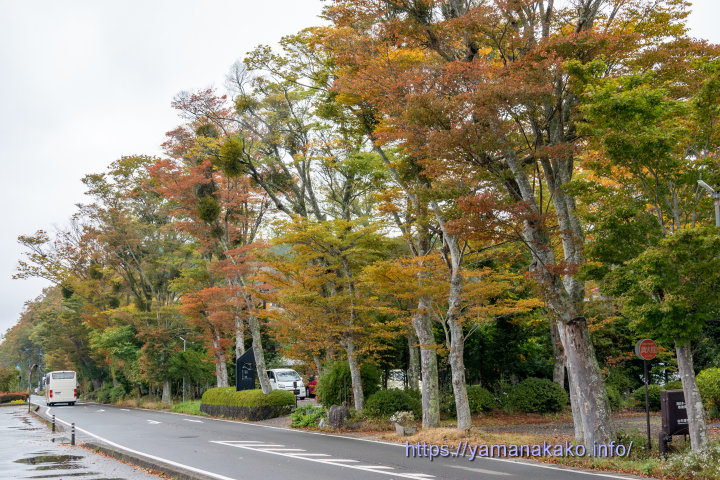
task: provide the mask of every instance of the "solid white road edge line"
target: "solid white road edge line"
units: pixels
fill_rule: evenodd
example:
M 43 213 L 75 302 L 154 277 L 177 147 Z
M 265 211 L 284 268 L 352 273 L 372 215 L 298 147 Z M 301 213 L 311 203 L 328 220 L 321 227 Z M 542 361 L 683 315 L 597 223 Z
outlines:
M 238 480 L 234 478 L 225 476 L 183 464 L 135 450 L 126 447 L 94 434 L 84 429 L 80 428 L 76 424 L 75 429 L 107 444 L 120 449 L 154 460 L 160 461 L 168 464 L 195 472 L 210 476 L 219 480 Z M 71 424 L 56 417 L 56 420 L 68 426 L 72 425 Z M 47 406 L 46 414 L 50 415 L 51 408 Z

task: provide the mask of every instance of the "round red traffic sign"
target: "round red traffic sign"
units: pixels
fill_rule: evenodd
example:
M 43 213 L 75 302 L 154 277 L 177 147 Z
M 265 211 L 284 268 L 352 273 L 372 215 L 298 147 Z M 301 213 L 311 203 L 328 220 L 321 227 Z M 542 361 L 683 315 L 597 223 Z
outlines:
M 653 340 L 649 339 L 642 339 L 636 343 L 635 348 L 635 352 L 637 356 L 641 359 L 646 360 L 652 360 L 656 356 L 658 349 L 657 344 Z

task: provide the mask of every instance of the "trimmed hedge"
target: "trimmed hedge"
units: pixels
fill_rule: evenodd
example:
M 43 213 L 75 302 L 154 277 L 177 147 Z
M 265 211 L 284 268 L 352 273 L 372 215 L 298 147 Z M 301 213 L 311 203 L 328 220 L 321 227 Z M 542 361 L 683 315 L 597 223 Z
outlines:
M 274 390 L 268 394 L 263 394 L 262 390 L 250 390 L 236 391 L 234 387 L 221 387 L 209 389 L 203 394 L 199 411 L 210 415 L 251 420 L 263 420 L 289 414 L 295 406 L 295 396 L 292 392 L 283 390 Z
M 14 392 L 10 393 L 0 393 L 0 403 L 8 403 L 15 400 L 21 400 L 26 401 L 28 397 L 28 393 L 24 392 Z
M 422 407 L 420 393 L 410 390 L 387 389 L 385 390 L 379 390 L 366 399 L 365 410 L 368 415 L 375 417 L 382 417 L 389 416 L 398 411 L 412 411 L 416 418 L 422 417 Z
M 508 404 L 512 410 L 528 413 L 556 413 L 562 411 L 568 403 L 568 395 L 563 388 L 551 380 L 531 377 L 524 380 L 512 388 L 509 393 L 507 398 Z

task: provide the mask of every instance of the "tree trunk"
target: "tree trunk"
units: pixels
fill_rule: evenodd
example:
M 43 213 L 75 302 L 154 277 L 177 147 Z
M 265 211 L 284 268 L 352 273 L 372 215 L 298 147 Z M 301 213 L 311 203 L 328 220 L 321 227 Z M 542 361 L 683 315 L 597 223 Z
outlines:
M 422 427 L 427 428 L 439 427 L 440 417 L 440 399 L 438 381 L 438 369 L 435 342 L 429 310 L 432 301 L 423 295 L 418 301 L 418 311 L 414 316 L 412 321 L 420 344 L 422 385 L 422 408 L 423 412 Z
M 699 451 L 705 449 L 708 445 L 708 440 L 706 419 L 705 412 L 698 387 L 694 370 L 691 348 L 689 343 L 679 345 L 676 341 L 676 353 L 679 372 L 682 384 L 686 408 L 691 448 L 694 451 Z
M 350 372 L 352 387 L 354 404 L 356 411 L 361 411 L 364 407 L 364 398 L 362 380 L 359 366 L 354 349 L 354 344 L 351 334 L 346 337 L 345 345 Z
M 464 339 L 462 327 L 457 321 L 452 321 L 448 318 L 451 346 L 449 356 L 449 360 L 451 368 L 452 382 L 457 414 L 457 429 L 461 431 L 466 431 L 470 429 L 472 425 L 471 415 L 466 384 L 463 354 L 464 350 Z
M 408 389 L 415 391 L 419 390 L 420 370 L 420 360 L 418 348 L 418 341 L 417 336 L 413 333 L 409 333 L 407 336 L 408 341 L 409 355 L 408 380 Z
M 171 396 L 171 391 L 170 382 L 167 378 L 163 381 L 163 385 L 161 401 L 163 404 L 168 405 L 170 404 Z
M 512 195 L 519 195 L 529 209 L 523 223 L 522 234 L 526 243 L 531 246 L 532 262 L 529 269 L 544 291 L 550 308 L 557 319 L 560 336 L 567 361 L 568 376 L 572 381 L 582 421 L 585 448 L 590 450 L 595 443 L 607 443 L 614 439 L 615 434 L 610 413 L 610 408 L 604 384 L 589 336 L 586 321 L 583 315 L 584 283 L 574 275 L 572 268 L 559 269 L 552 242 L 526 171 L 521 165 L 514 150 L 507 150 L 505 158 L 516 183 L 509 191 Z M 572 179 L 572 158 L 550 160 L 546 157 L 540 159 L 556 213 L 564 257 L 563 261 L 570 267 L 576 268 L 585 262 L 583 250 L 584 234 L 575 211 L 574 199 L 565 193 L 563 186 Z
M 228 378 L 225 354 L 220 345 L 220 338 L 213 327 L 211 331 L 215 362 L 217 386 L 220 387 L 228 387 Z
M 551 317 L 549 320 L 551 339 L 553 350 L 554 365 L 553 372 L 553 381 L 558 384 L 561 388 L 565 389 L 565 370 L 566 362 L 565 355 L 560 337 L 556 320 Z
M 578 397 L 577 391 L 570 375 L 568 375 L 569 393 L 571 408 L 573 417 L 575 440 L 578 443 L 582 443 L 584 438 L 582 416 L 580 409 L 580 401 Z M 559 338 L 559 331 L 558 336 Z
M 322 374 L 322 364 L 319 355 L 315 354 L 313 356 L 313 360 L 315 364 L 317 372 L 317 376 L 319 380 L 319 378 Z
M 441 211 L 437 204 L 434 200 L 431 205 L 442 231 L 445 250 L 449 255 L 443 254 L 450 270 L 450 286 L 448 296 L 448 308 L 446 319 L 450 335 L 450 345 L 449 360 L 451 371 L 452 383 L 457 415 L 457 430 L 466 431 L 470 429 L 472 424 L 466 384 L 464 362 L 464 335 L 462 326 L 459 322 L 462 296 L 462 277 L 461 273 L 463 253 L 458 236 L 449 233 Z
M 249 326 L 252 338 L 252 347 L 256 364 L 256 368 L 262 391 L 266 394 L 270 393 L 272 390 L 267 374 L 259 322 L 257 318 L 254 314 L 250 313 L 248 319 Z
M 244 327 L 242 319 L 239 315 L 236 315 L 234 320 L 235 332 L 235 359 L 237 360 L 241 355 L 245 353 L 244 338 Z
M 585 448 L 590 451 L 596 443 L 608 443 L 613 440 L 615 436 L 609 403 L 605 388 L 590 340 L 585 317 L 575 317 L 559 323 L 559 329 L 567 359 L 568 371 L 576 396 L 581 416 Z

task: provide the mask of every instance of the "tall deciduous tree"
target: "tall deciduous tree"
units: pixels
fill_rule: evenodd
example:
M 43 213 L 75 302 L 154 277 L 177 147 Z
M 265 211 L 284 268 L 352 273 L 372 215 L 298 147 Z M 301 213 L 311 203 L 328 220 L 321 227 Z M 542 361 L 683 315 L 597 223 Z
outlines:
M 477 168 L 496 178 L 497 184 L 525 206 L 527 214 L 521 218 L 523 236 L 532 256 L 531 273 L 542 287 L 557 324 L 566 354 L 574 410 L 581 418 L 585 445 L 611 440 L 614 434 L 609 405 L 583 314 L 584 281 L 576 275 L 578 267 L 585 262 L 584 235 L 574 196 L 566 188 L 573 178 L 579 144 L 576 124 L 578 95 L 569 88 L 566 61 L 575 60 L 585 63 L 602 54 L 619 66 L 648 44 L 682 33 L 683 1 L 611 3 L 600 0 L 583 0 L 571 7 L 538 1 L 506 2 L 424 0 L 403 2 L 386 1 L 336 2 L 324 11 L 335 27 L 328 43 L 344 73 L 337 87 L 344 93 L 377 109 L 376 135 L 381 142 L 397 141 L 423 163 L 431 176 L 434 168 L 446 174 L 448 168 Z M 536 187 L 541 178 L 546 182 L 558 228 L 551 231 Z M 562 247 L 561 259 L 556 255 L 555 241 Z M 640 36 L 626 28 L 631 23 Z

